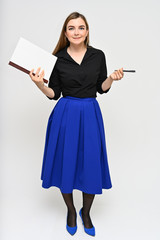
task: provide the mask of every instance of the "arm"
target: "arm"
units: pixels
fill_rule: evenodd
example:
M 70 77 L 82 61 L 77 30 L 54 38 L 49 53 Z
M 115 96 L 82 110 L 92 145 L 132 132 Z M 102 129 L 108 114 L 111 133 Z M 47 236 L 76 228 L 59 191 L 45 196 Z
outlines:
M 29 74 L 32 80 L 43 93 L 51 100 L 56 100 L 60 97 L 62 89 L 58 74 L 56 67 L 56 63 L 52 71 L 51 75 L 49 79 L 49 82 L 48 87 L 44 85 L 43 79 L 44 75 L 44 69 L 39 75 L 40 69 L 39 67 L 37 70 L 35 76 L 32 75 L 34 69 L 31 70 Z
M 102 51 L 102 56 L 100 72 L 99 78 L 97 82 L 97 89 L 100 94 L 105 93 L 107 93 L 110 89 L 113 82 L 113 81 L 122 79 L 124 75 L 123 70 L 123 68 L 119 69 L 120 70 L 114 71 L 111 75 L 110 74 L 108 78 L 107 75 L 107 69 L 105 55 Z
M 102 84 L 102 87 L 103 91 L 104 91 L 109 88 L 110 89 L 113 82 L 113 81 L 122 79 L 124 75 L 123 70 L 123 68 L 122 68 L 118 70 L 113 72 Z
M 51 98 L 51 99 L 55 97 L 55 94 L 53 89 L 44 85 L 45 84 L 41 84 L 35 83 L 40 90 L 49 98 Z
M 108 89 L 110 89 L 113 82 L 114 81 L 111 77 L 110 75 L 107 79 L 106 77 L 106 80 L 103 82 L 101 87 L 104 92 Z
M 113 82 L 111 78 L 107 76 L 108 72 L 107 74 L 107 68 L 105 55 L 103 51 L 101 51 L 101 60 L 100 71 L 99 76 L 97 82 L 97 90 L 100 94 L 107 93 L 111 87 L 112 82 Z
M 47 97 L 51 100 L 55 100 L 59 99 L 60 96 L 62 91 L 62 87 L 60 79 L 58 73 L 56 66 L 57 63 L 56 63 L 52 71 L 51 75 L 49 79 L 49 85 L 48 83 L 49 91 L 51 92 L 48 92 L 50 95 L 47 94 Z

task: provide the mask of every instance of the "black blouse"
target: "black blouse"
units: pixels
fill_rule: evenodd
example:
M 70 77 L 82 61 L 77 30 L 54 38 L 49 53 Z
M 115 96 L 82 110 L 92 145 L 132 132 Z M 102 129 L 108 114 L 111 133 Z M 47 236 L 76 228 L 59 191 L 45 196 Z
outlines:
M 97 92 L 101 94 L 108 92 L 110 88 L 105 91 L 103 91 L 101 86 L 103 82 L 107 77 L 107 71 L 106 60 L 105 55 L 103 51 L 87 45 L 87 50 L 82 60 L 81 64 L 79 64 L 71 57 L 67 51 L 68 45 L 55 54 L 57 58 L 56 62 L 53 69 L 49 79 L 48 87 L 52 88 L 55 93 L 55 97 L 51 98 L 47 96 L 50 100 L 56 100 L 60 97 L 62 92 L 63 97 L 68 96 L 78 97 L 83 98 L 93 97 L 97 97 Z

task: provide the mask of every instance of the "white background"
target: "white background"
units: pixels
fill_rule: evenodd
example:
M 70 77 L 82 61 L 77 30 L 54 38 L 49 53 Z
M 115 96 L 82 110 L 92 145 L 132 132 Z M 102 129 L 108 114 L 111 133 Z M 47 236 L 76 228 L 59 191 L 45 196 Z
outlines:
M 113 187 L 108 190 L 103 190 L 103 195 L 96 195 L 90 213 L 92 221 L 96 229 L 96 239 L 123 240 L 160 240 L 159 224 L 160 220 L 160 209 L 159 205 L 160 199 L 159 185 L 160 181 L 159 167 L 160 155 L 160 131 L 159 124 L 160 120 L 159 67 L 160 44 L 159 23 L 160 2 L 156 0 L 114 1 L 94 1 L 89 0 L 73 1 L 55 0 L 40 1 L 0 0 L 0 49 L 1 113 L 1 129 L 0 200 L 0 234 L 2 240 L 54 239 L 58 240 L 65 239 L 89 239 L 89 235 L 84 232 L 80 217 L 77 218 L 78 228 L 77 232 L 73 237 L 65 230 L 67 209 L 58 188 L 42 189 L 40 178 L 47 122 L 50 113 L 57 102 L 50 100 L 37 88 L 28 75 L 8 65 L 11 56 L 19 38 L 23 37 L 46 50 L 52 52 L 58 41 L 63 24 L 67 16 L 74 11 L 78 11 L 86 16 L 90 29 L 90 45 L 103 50 L 107 58 L 108 75 L 118 68 L 135 69 L 137 73 L 125 73 L 124 78 L 119 81 L 113 82 L 111 90 L 106 94 L 98 95 L 97 99 L 101 107 L 105 127 L 107 151 L 112 183 Z M 78 212 L 82 205 L 82 193 L 78 190 L 73 191 L 75 206 Z

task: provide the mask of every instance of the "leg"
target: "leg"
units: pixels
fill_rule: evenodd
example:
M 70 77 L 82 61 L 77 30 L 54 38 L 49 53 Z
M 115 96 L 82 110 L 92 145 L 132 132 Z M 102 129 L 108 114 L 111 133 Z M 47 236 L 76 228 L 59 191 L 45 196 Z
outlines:
M 95 196 L 95 194 L 89 194 L 82 192 L 83 194 L 83 204 L 82 213 L 82 217 L 84 224 L 85 227 L 87 228 L 91 228 L 93 227 L 92 222 L 90 218 L 89 212 Z
M 68 226 L 73 227 L 76 225 L 76 210 L 74 206 L 73 199 L 73 194 L 71 193 L 67 193 L 69 194 L 63 193 L 61 192 L 66 205 L 67 206 L 68 214 L 67 222 Z

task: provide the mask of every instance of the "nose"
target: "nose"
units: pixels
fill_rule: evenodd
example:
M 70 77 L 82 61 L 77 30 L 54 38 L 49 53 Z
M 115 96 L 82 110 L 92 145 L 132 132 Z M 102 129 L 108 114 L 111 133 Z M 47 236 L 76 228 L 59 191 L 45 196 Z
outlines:
M 79 34 L 79 30 L 77 29 L 75 29 L 74 34 L 77 35 Z

